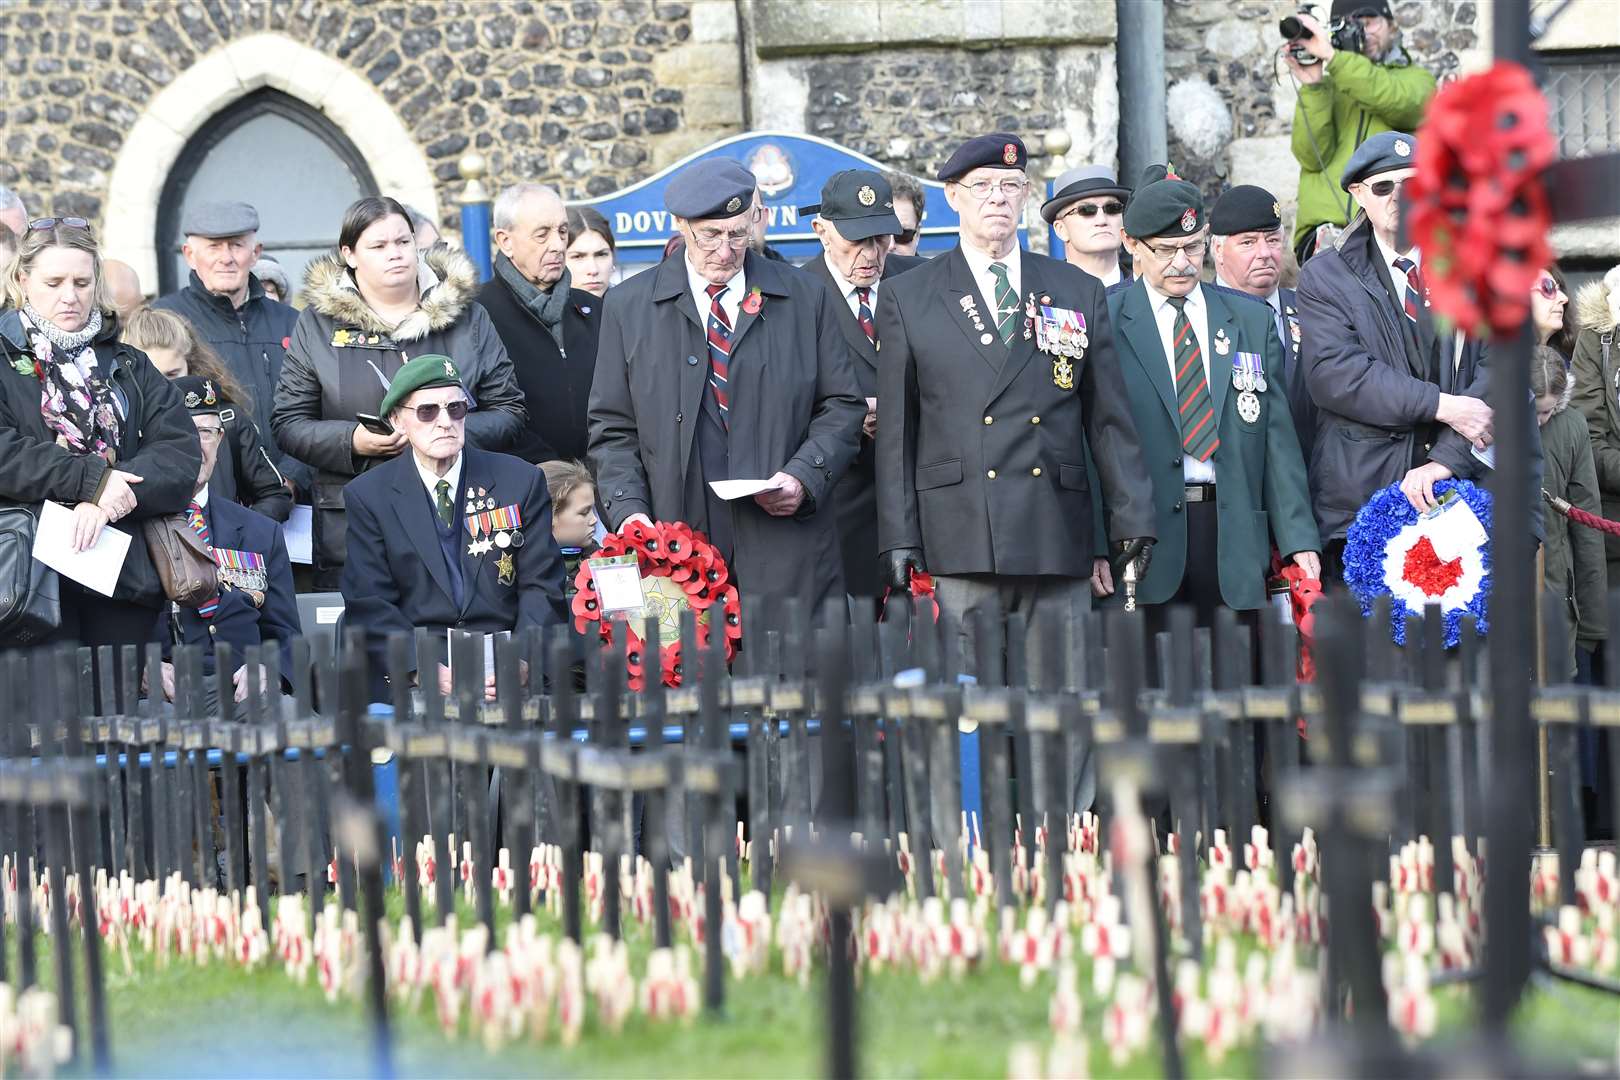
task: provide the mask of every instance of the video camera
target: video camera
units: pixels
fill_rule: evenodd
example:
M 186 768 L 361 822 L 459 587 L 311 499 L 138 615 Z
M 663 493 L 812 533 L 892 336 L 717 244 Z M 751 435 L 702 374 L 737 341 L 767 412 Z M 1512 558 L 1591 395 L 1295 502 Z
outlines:
M 1298 43 L 1312 36 L 1298 16 L 1304 14 L 1321 21 L 1316 8 L 1305 5 L 1294 15 L 1285 17 L 1279 21 L 1279 30 L 1284 39 L 1292 44 L 1288 52 L 1298 64 L 1309 66 L 1321 61 Z M 1359 20 L 1353 17 L 1345 17 L 1323 24 L 1334 50 L 1362 53 L 1365 45 L 1365 32 Z

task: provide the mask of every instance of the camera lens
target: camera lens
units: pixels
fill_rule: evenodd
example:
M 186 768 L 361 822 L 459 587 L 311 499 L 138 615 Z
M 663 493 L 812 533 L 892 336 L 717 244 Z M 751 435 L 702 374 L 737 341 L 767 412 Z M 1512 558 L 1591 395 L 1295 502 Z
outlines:
M 1293 41 L 1308 36 L 1307 32 L 1297 16 L 1289 16 L 1282 19 L 1279 24 L 1280 33 L 1286 40 Z

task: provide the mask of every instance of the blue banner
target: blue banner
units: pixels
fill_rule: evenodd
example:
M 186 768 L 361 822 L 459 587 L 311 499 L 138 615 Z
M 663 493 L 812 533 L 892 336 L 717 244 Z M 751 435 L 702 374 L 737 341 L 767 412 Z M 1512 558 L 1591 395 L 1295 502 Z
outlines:
M 664 208 L 664 190 L 673 175 L 695 161 L 725 156 L 740 161 L 755 174 L 769 219 L 768 242 L 777 252 L 798 263 L 819 254 L 821 247 L 810 226 L 815 215 L 801 213 L 799 208 L 819 203 L 822 185 L 834 173 L 856 167 L 888 172 L 883 164 L 832 142 L 810 135 L 769 131 L 747 133 L 724 139 L 692 154 L 651 177 L 622 190 L 573 204 L 593 207 L 605 217 L 614 233 L 619 264 L 628 269 L 659 261 L 669 237 L 675 233 L 673 218 Z M 917 178 L 925 193 L 926 204 L 921 225 L 920 253 L 935 254 L 955 246 L 959 218 L 946 202 L 943 183 Z M 1024 228 L 1019 235 L 1028 246 Z

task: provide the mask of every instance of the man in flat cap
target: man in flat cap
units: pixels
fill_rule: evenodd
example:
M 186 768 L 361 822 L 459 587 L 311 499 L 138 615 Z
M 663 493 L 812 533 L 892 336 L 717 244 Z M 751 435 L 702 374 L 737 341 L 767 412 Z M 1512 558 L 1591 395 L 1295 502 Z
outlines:
M 801 214 L 818 214 L 812 225 L 824 252 L 802 268 L 818 276 L 844 301 L 838 322 L 856 360 L 854 370 L 867 406 L 859 453 L 836 489 L 846 589 L 851 596 L 877 597 L 883 591 L 878 545 L 875 476 L 878 341 L 874 314 L 882 282 L 927 260 L 892 253 L 895 236 L 902 231 L 891 186 L 880 172 L 858 169 L 837 173 L 824 184 L 819 205 L 800 208 Z
M 1395 481 L 1419 511 L 1434 507 L 1434 483 L 1447 479 L 1480 479 L 1487 471 L 1488 449 L 1493 440 L 1492 411 L 1486 403 L 1489 361 L 1481 343 L 1439 333 L 1431 316 L 1423 274 L 1422 252 L 1399 236 L 1400 188 L 1415 172 L 1416 138 L 1403 132 L 1386 132 L 1367 139 L 1350 159 L 1341 176 L 1341 188 L 1357 203 L 1358 212 L 1333 249 L 1321 252 L 1302 268 L 1297 295 L 1302 334 L 1302 367 L 1319 416 L 1311 461 L 1316 519 L 1328 546 L 1331 577 L 1337 580 L 1344 539 L 1355 514 L 1373 493 Z
M 1136 589 L 1139 601 L 1150 606 L 1150 629 L 1164 629 L 1164 604 L 1191 604 L 1200 625 L 1211 625 L 1215 609 L 1223 605 L 1242 612 L 1264 607 L 1272 546 L 1315 578 L 1320 575 L 1320 542 L 1313 522 L 1304 466 L 1281 381 L 1285 360 L 1270 308 L 1255 299 L 1199 284 L 1209 225 L 1198 188 L 1159 169 L 1164 178 L 1139 186 L 1124 219 L 1126 242 L 1140 275 L 1129 288 L 1109 294 L 1126 390 L 1152 488 L 1158 541 L 1153 561 Z M 1093 584 L 1100 596 L 1115 591 L 1107 561 L 1099 557 Z
M 772 600 L 796 596 L 809 612 L 829 601 L 845 603 L 834 488 L 857 453 L 865 408 L 848 344 L 838 326 L 840 301 L 816 276 L 765 258 L 750 248 L 755 179 L 745 167 L 732 159 L 716 158 L 693 163 L 670 180 L 664 199 L 685 244 L 653 268 L 607 293 L 589 413 L 589 454 L 607 527 L 619 531 L 629 520 L 682 522 L 705 533 L 725 557 L 743 595 Z M 727 501 L 710 485 L 723 480 L 759 481 L 765 489 Z
M 1056 232 L 1063 245 L 1064 259 L 1100 280 L 1106 289 L 1131 280 L 1121 267 L 1121 225 L 1130 190 L 1118 182 L 1114 169 L 1103 165 L 1082 165 L 1068 171 L 1057 179 L 1053 196 L 1040 207 L 1041 216 Z
M 544 474 L 521 458 L 465 446 L 468 396 L 452 358 L 428 353 L 410 360 L 393 376 L 378 413 L 408 439 L 409 450 L 358 476 L 343 488 L 347 510 L 346 555 L 341 581 L 348 625 L 365 629 L 372 660 L 373 694 L 383 700 L 387 637 L 425 627 L 440 635 L 451 629 L 489 633 L 547 627 L 564 621 L 562 558 L 552 536 L 552 507 Z M 449 692 L 449 669 L 440 664 L 439 685 Z M 494 696 L 493 672 L 486 676 L 486 696 Z
M 981 611 L 997 629 L 1013 611 L 1035 619 L 1089 610 L 1093 515 L 1086 451 L 1095 459 L 1107 535 L 1120 545 L 1155 536 L 1145 469 L 1125 400 L 1101 283 L 1074 266 L 1020 249 L 1016 231 L 1029 191 L 1024 143 L 1014 134 L 993 134 L 970 139 L 955 151 L 938 174 L 960 219 L 960 245 L 885 285 L 878 307 L 880 413 L 877 464 L 879 535 L 891 587 L 904 589 L 913 572 L 932 572 L 939 606 L 956 629 L 960 669 L 992 684 L 1003 677 L 999 648 L 985 647 L 995 670 L 978 671 L 976 620 Z
M 190 322 L 199 336 L 214 349 L 248 395 L 251 417 L 237 412 L 229 423 L 258 423 L 262 442 L 273 454 L 274 464 L 291 488 L 308 491 L 310 475 L 306 466 L 278 450 L 264 425 L 268 422 L 288 341 L 298 320 L 297 310 L 270 297 L 252 271 L 263 249 L 258 239 L 259 217 L 255 208 L 245 202 L 206 202 L 188 206 L 181 222 L 185 240 L 181 250 L 190 270 L 188 285 L 155 300 L 152 306 L 177 312 Z
M 1287 247 L 1279 200 L 1270 192 L 1255 185 L 1239 185 L 1225 191 L 1210 208 L 1208 217 L 1216 286 L 1231 289 L 1263 301 L 1270 306 L 1286 364 L 1282 381 L 1302 451 L 1308 456 L 1314 436 L 1314 411 L 1299 363 L 1300 330 L 1295 290 L 1279 286 Z

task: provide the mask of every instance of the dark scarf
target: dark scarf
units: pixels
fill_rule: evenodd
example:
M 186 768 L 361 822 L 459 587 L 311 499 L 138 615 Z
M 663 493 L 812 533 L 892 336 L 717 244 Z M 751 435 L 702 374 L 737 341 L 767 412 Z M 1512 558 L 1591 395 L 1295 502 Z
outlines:
M 547 292 L 543 292 L 527 279 L 503 253 L 496 252 L 493 263 L 495 272 L 507 286 L 511 288 L 525 308 L 547 329 L 560 351 L 564 351 L 562 322 L 571 285 L 570 273 L 565 267 L 561 277 Z

